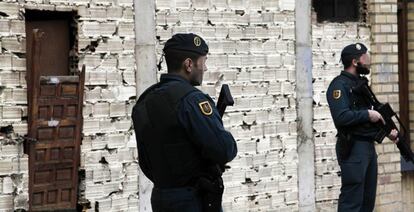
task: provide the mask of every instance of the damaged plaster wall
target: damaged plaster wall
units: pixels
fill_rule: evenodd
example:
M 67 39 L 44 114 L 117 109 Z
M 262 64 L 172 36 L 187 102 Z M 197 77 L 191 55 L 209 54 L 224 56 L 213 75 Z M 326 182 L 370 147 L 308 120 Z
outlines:
M 363 43 L 369 47 L 370 45 L 370 32 L 368 24 L 350 22 L 342 23 L 317 23 L 315 15 L 313 12 L 312 33 L 313 68 L 314 110 L 314 130 L 315 152 L 315 179 L 317 210 L 322 211 L 330 211 L 337 208 L 337 200 L 339 196 L 341 182 L 340 175 L 340 171 L 335 152 L 336 136 L 336 129 L 333 123 L 326 98 L 326 91 L 333 78 L 340 74 L 343 69 L 343 65 L 339 62 L 342 49 L 347 45 L 357 42 Z
M 22 135 L 27 133 L 27 94 L 25 77 L 26 61 L 24 55 L 26 49 L 24 20 L 22 18 L 22 8 L 16 3 L 8 3 L 0 2 L 0 126 L 14 125 L 14 132 Z M 17 209 L 28 209 L 28 156 L 23 153 L 23 146 L 20 140 L 15 139 L 16 134 L 12 134 L 11 137 L 0 137 L 0 209 L 10 211 Z
M 0 126 L 12 124 L 16 133 L 27 134 L 27 87 L 25 79 L 26 72 L 25 49 L 25 26 L 24 13 L 25 9 L 57 11 L 75 11 L 78 15 L 78 56 L 71 54 L 71 57 L 79 58 L 78 66 L 86 65 L 85 94 L 83 113 L 84 118 L 83 137 L 81 148 L 79 203 L 90 209 L 103 211 L 138 210 L 138 166 L 135 140 L 131 135 L 131 124 L 130 115 L 136 96 L 135 66 L 134 53 L 134 37 L 133 0 L 80 0 L 66 1 L 54 0 L 42 1 L 37 0 L 21 2 L 17 1 L 0 2 Z M 27 209 L 28 191 L 28 162 L 27 155 L 21 154 L 21 146 L 10 144 L 5 144 L 2 139 L 0 158 L 0 208 L 5 210 L 22 209 Z
M 397 8 L 397 1 L 384 1 L 368 0 L 364 2 L 368 10 L 364 11 L 367 15 L 366 19 L 360 22 L 330 23 L 316 23 L 316 15 L 313 11 L 313 48 L 314 108 L 315 149 L 316 183 L 316 199 L 318 211 L 330 211 L 337 208 L 337 201 L 340 191 L 341 180 L 339 176 L 340 172 L 335 153 L 336 133 L 326 100 L 326 89 L 333 78 L 344 68 L 339 61 L 341 52 L 344 46 L 357 42 L 361 42 L 367 45 L 370 51 L 372 72 L 370 76 L 373 89 L 381 102 L 390 102 L 395 110 L 398 111 L 398 67 Z M 392 142 L 386 140 L 381 144 L 376 145 L 378 157 L 378 182 L 376 204 L 376 211 L 402 211 L 401 194 L 401 188 L 400 157 L 398 151 Z
M 83 131 L 84 136 L 81 147 L 81 168 L 84 172 L 84 180 L 81 181 L 79 203 L 87 205 L 92 209 L 103 211 L 122 211 L 127 210 L 138 211 L 138 172 L 137 153 L 135 139 L 132 134 L 132 129 L 130 115 L 136 96 L 135 65 L 134 46 L 135 42 L 133 4 L 133 0 L 108 1 L 102 0 L 85 0 L 81 1 L 72 1 L 79 13 L 79 55 L 80 59 L 79 66 L 86 64 L 85 99 L 83 111 L 84 120 Z
M 223 119 L 226 129 L 230 130 L 237 141 L 239 152 L 238 156 L 227 166 L 231 167 L 224 173 L 225 189 L 223 205 L 225 211 L 250 211 L 267 210 L 298 211 L 298 168 L 296 116 L 295 81 L 295 41 L 294 16 L 295 0 L 243 0 L 233 1 L 211 0 L 156 0 L 157 35 L 158 41 L 157 51 L 159 59 L 164 42 L 174 34 L 180 32 L 193 32 L 203 37 L 208 43 L 210 50 L 207 62 L 208 71 L 205 72 L 203 85 L 201 89 L 213 97 L 217 97 L 223 83 L 228 83 L 235 100 L 235 107 L 229 107 Z M 164 62 L 162 71 L 166 71 L 166 66 Z
M 157 59 L 166 40 L 178 32 L 194 32 L 206 39 L 210 47 L 208 66 L 201 89 L 216 98 L 223 82 L 229 84 L 235 100 L 235 106 L 229 108 L 223 119 L 226 128 L 232 132 L 238 143 L 239 153 L 224 175 L 226 189 L 223 204 L 226 211 L 266 210 L 299 211 L 297 135 L 296 116 L 295 27 L 294 0 L 156 0 L 156 17 Z M 136 81 L 133 0 L 32 0 L 24 1 L 11 0 L 0 4 L 0 125 L 13 124 L 16 133 L 25 134 L 27 130 L 27 95 L 26 84 L 24 8 L 42 10 L 75 11 L 79 14 L 78 32 L 79 66 L 86 64 L 83 139 L 81 149 L 81 178 L 79 203 L 92 210 L 106 211 L 138 210 L 138 169 L 135 140 L 132 134 L 130 115 L 137 94 Z M 397 106 L 395 75 L 398 69 L 395 56 L 396 32 L 396 1 L 376 3 L 372 0 L 369 7 L 375 14 L 368 23 L 317 23 L 313 13 L 312 31 L 315 164 L 315 186 L 316 210 L 321 211 L 331 211 L 336 209 L 340 185 L 339 168 L 334 150 L 336 130 L 333 125 L 326 101 L 325 92 L 329 82 L 343 69 L 339 62 L 340 52 L 345 45 L 358 41 L 367 44 L 373 53 L 373 84 L 376 91 L 382 92 L 381 100 L 390 100 Z M 19 145 L 3 141 L 0 146 L 0 208 L 8 210 L 27 208 L 27 155 L 23 155 Z M 398 193 L 400 188 L 399 159 L 394 146 L 388 142 L 378 146 L 380 175 L 377 202 L 377 209 L 384 210 L 400 207 Z M 392 80 L 390 84 L 376 82 Z M 166 71 L 165 62 L 162 71 Z

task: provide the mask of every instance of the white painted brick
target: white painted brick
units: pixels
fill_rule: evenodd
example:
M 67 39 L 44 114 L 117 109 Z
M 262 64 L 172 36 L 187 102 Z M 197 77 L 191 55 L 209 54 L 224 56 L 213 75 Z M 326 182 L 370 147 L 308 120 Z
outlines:
M 23 114 L 22 113 L 22 108 L 18 107 L 10 106 L 3 106 L 2 109 L 2 119 L 5 121 L 20 121 Z
M 87 10 L 89 10 L 90 16 L 91 19 L 96 20 L 104 21 L 107 17 L 107 14 L 106 7 L 91 7 Z
M 108 71 L 112 71 L 116 70 L 117 60 L 117 58 L 110 56 L 109 56 L 105 58 L 104 59 L 99 67 L 100 68 L 104 69 Z
M 110 106 L 110 112 L 109 110 L 110 117 L 116 117 L 125 116 L 126 114 L 126 104 L 123 102 L 119 102 L 121 103 L 111 103 Z
M 138 196 L 130 195 L 128 199 L 128 210 L 131 211 L 135 211 L 139 210 L 139 206 L 138 202 L 139 204 L 139 200 Z
M 92 0 L 92 3 L 98 5 L 104 5 L 108 6 L 112 4 L 114 2 L 111 0 Z
M 25 58 L 21 58 L 14 56 L 12 58 L 12 68 L 13 70 L 24 71 L 26 70 L 26 60 Z
M 118 62 L 118 68 L 121 69 L 129 69 L 134 67 L 135 65 L 135 59 L 133 55 L 121 55 L 120 57 L 119 55 Z
M 17 157 L 19 153 L 19 150 L 22 148 L 18 145 L 14 145 L 10 144 L 11 145 L 1 145 L 0 147 L 1 149 L 0 156 L 5 157 Z
M 85 89 L 85 99 L 87 102 L 94 103 L 100 100 L 101 96 L 101 89 L 102 91 L 101 87 L 97 86 L 98 87 L 95 87 L 91 90 L 89 90 Z
M 98 48 L 102 47 L 101 51 L 103 52 L 107 52 L 108 51 L 112 53 L 121 53 L 123 48 L 122 47 L 122 40 L 117 37 L 112 37 L 114 38 L 110 38 L 107 42 L 103 43 L 101 42 L 96 51 L 97 53 L 100 49 Z M 109 60 L 108 58 L 104 61 L 102 65 L 104 65 L 108 64 L 108 67 L 106 68 L 115 68 L 116 64 L 117 61 L 112 61 L 117 59 L 113 57 L 109 57 Z
M 85 66 L 88 73 L 90 70 L 95 68 L 101 64 L 101 59 L 99 55 L 85 55 L 85 57 L 81 59 L 81 62 L 86 65 Z
M 111 209 L 115 211 L 124 211 L 128 209 L 128 196 L 123 197 L 120 195 L 113 195 L 112 198 L 112 205 Z
M 124 134 L 109 134 L 108 137 L 108 148 L 113 149 L 125 147 L 126 143 L 125 136 Z
M 135 34 L 134 29 L 134 23 L 132 23 L 122 22 L 118 24 L 118 35 L 121 37 L 134 37 Z
M 176 0 L 175 5 L 177 8 L 182 9 L 188 9 L 190 7 L 191 3 L 191 1 L 189 0 Z
M 124 86 L 116 86 L 112 91 L 115 97 L 118 101 L 124 101 L 128 100 L 133 97 L 136 96 L 136 88 L 131 86 L 126 87 Z
M 121 85 L 122 83 L 122 73 L 118 71 L 108 71 L 106 72 L 106 76 L 107 82 L 106 80 L 107 85 Z
M 25 22 L 21 20 L 11 20 L 10 25 L 10 33 L 14 35 L 25 35 Z
M 133 5 L 133 0 L 118 0 L 118 2 L 119 6 L 130 7 L 134 6 Z
M 93 183 L 100 182 L 110 181 L 110 171 L 108 166 L 106 165 L 98 164 L 94 166 L 93 171 Z
M 281 60 L 281 56 L 279 55 L 267 55 L 266 58 L 266 66 L 269 67 L 280 67 L 282 63 Z
M 4 13 L 10 18 L 16 19 L 18 17 L 19 13 L 19 5 L 15 3 L 7 2 L 0 2 L 0 12 Z
M 103 120 L 100 120 L 99 123 L 99 128 L 100 132 L 110 132 L 115 130 L 115 126 L 111 123 L 111 120 L 107 119 Z
M 82 31 L 85 36 L 95 37 L 102 36 L 112 36 L 115 32 L 116 28 L 116 24 L 113 22 L 105 22 L 101 23 L 97 22 L 86 22 L 86 21 L 81 23 L 80 27 Z
M 211 6 L 215 6 L 213 7 L 217 8 L 221 10 L 228 7 L 227 2 L 228 1 L 216 0 L 210 0 L 210 2 Z
M 7 175 L 11 173 L 13 168 L 12 165 L 12 160 L 9 158 L 4 158 L 0 159 L 0 174 L 3 175 Z
M 2 184 L 3 189 L 2 190 L 2 194 L 10 194 L 14 191 L 13 182 L 11 178 L 12 177 L 7 176 L 3 178 L 2 179 L 3 183 Z
M 86 183 L 85 194 L 85 198 L 88 199 L 95 200 L 99 198 L 105 197 L 108 194 L 104 194 L 102 187 L 102 185 L 100 184 Z
M 89 71 L 89 72 L 85 74 L 88 75 L 88 79 L 87 82 L 85 78 L 85 82 L 86 81 L 88 85 L 106 85 L 106 72 L 104 71 Z
M 187 25 L 193 23 L 193 19 L 194 11 L 192 10 L 181 10 L 179 14 L 178 13 L 178 17 L 181 23 L 185 25 L 186 23 Z
M 7 70 L 11 69 L 12 67 L 12 56 L 8 54 L 4 54 L 0 55 L 0 69 Z
M 118 93 L 116 90 L 115 92 L 116 88 L 111 88 L 109 89 L 102 89 L 101 94 L 101 99 L 109 102 L 113 102 L 116 98 L 116 96 Z
M 286 10 L 287 11 L 293 11 L 295 8 L 295 1 L 293 0 L 279 0 L 279 7 L 282 11 Z
M 230 0 L 228 3 L 230 8 L 231 7 L 233 9 L 237 9 L 242 10 L 246 8 L 246 5 L 244 0 Z
M 13 211 L 13 199 L 14 199 L 13 195 L 0 195 L 0 207 L 2 210 L 9 211 Z
M 23 39 L 19 39 L 16 37 L 3 37 L 1 41 L 1 45 L 6 51 L 17 52 L 25 52 L 26 46 L 25 40 Z M 0 7 L 1 9 L 1 5 Z
M 111 198 L 104 198 L 106 199 L 101 199 L 96 202 L 99 204 L 98 210 L 103 211 L 110 211 L 111 209 L 111 202 L 112 204 Z
M 89 134 L 99 133 L 100 132 L 99 129 L 99 122 L 98 120 L 94 120 L 84 119 L 83 130 L 84 134 L 88 135 Z
M 93 116 L 96 117 L 109 117 L 109 103 L 96 103 L 95 105 L 94 103 L 93 110 Z
M 10 21 L 7 19 L 0 19 L 0 35 L 9 35 L 10 31 Z

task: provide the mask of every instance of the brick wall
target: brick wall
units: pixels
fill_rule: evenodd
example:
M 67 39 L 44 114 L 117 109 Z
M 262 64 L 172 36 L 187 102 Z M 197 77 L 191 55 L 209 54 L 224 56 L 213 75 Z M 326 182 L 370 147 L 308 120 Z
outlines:
M 337 207 L 337 201 L 340 186 L 339 167 L 337 163 L 335 153 L 336 131 L 332 123 L 326 101 L 325 92 L 330 82 L 343 68 L 339 62 L 341 49 L 350 43 L 361 42 L 369 46 L 372 60 L 372 73 L 370 77 L 372 81 L 372 88 L 382 102 L 391 102 L 394 109 L 398 110 L 398 51 L 397 28 L 397 6 L 396 1 L 367 1 L 369 5 L 368 23 L 353 23 L 347 22 L 342 24 L 326 23 L 317 23 L 314 15 L 312 32 L 313 40 L 313 52 L 314 100 L 316 104 L 314 107 L 315 117 L 314 127 L 316 131 L 315 136 L 316 189 L 317 210 L 329 211 Z M 401 211 L 401 188 L 400 157 L 394 144 L 388 140 L 377 146 L 378 160 L 379 164 L 378 168 L 379 174 L 376 207 L 376 211 Z
M 81 178 L 79 202 L 93 209 L 118 211 L 130 209 L 136 211 L 138 207 L 138 166 L 135 140 L 131 135 L 131 126 L 130 113 L 136 97 L 135 78 L 133 0 L 112 1 L 102 0 L 46 1 L 16 1 L 0 2 L 0 11 L 8 16 L 0 16 L 0 82 L 0 125 L 13 124 L 16 132 L 23 134 L 27 133 L 27 94 L 25 77 L 26 73 L 25 59 L 21 55 L 25 55 L 25 28 L 24 13 L 25 9 L 65 11 L 77 11 L 79 16 L 77 27 L 78 31 L 78 48 L 79 66 L 86 65 L 85 95 L 83 113 L 84 117 L 83 134 L 83 139 L 81 147 Z M 0 190 L 0 209 L 10 209 L 27 208 L 27 205 L 19 203 L 27 201 L 27 154 L 20 158 L 21 173 L 16 173 L 15 163 L 19 157 L 17 152 L 11 151 L 21 147 L 13 145 L 1 145 L 0 164 Z M 10 171 L 18 175 L 5 175 Z M 17 182 L 16 176 L 21 180 Z
M 210 49 L 207 62 L 208 70 L 205 74 L 202 90 L 216 98 L 222 83 L 230 84 L 231 91 L 235 99 L 235 107 L 228 107 L 228 112 L 224 118 L 225 127 L 231 131 L 238 143 L 239 153 L 223 176 L 226 188 L 224 196 L 223 206 L 226 211 L 269 210 L 284 210 L 293 211 L 298 210 L 297 165 L 296 137 L 295 84 L 294 1 L 261 0 L 249 1 L 234 1 L 182 0 L 178 1 L 156 0 L 156 7 L 157 33 L 159 44 L 157 50 L 159 57 L 164 42 L 174 34 L 180 32 L 193 32 L 200 35 L 208 42 Z M 164 72 L 167 65 L 163 64 Z
M 135 138 L 131 134 L 131 112 L 136 96 L 135 75 L 134 40 L 133 0 L 119 1 L 86 1 L 80 2 L 77 8 L 79 12 L 79 48 L 80 64 L 85 64 L 87 71 L 85 83 L 84 121 L 83 132 L 84 136 L 81 148 L 81 168 L 85 170 L 85 179 L 81 185 L 83 191 L 79 200 L 80 204 L 90 202 L 91 208 L 96 208 L 103 211 L 108 210 L 118 211 L 123 210 L 138 210 L 138 168 Z M 96 45 L 95 51 L 85 48 L 93 43 Z
M 392 106 L 394 110 L 399 111 L 398 66 L 398 51 L 397 0 L 388 0 L 384 1 L 372 0 L 368 2 L 372 36 L 371 53 L 372 74 L 371 75 L 373 91 L 377 94 L 378 99 L 383 102 L 389 102 Z M 402 190 L 401 185 L 400 156 L 396 147 L 392 142 L 387 139 L 381 144 L 377 145 L 378 163 L 378 183 L 376 203 L 376 211 L 402 211 L 402 201 L 401 196 Z
M 337 201 L 340 192 L 341 180 L 339 175 L 340 171 L 335 152 L 336 136 L 336 129 L 333 123 L 326 98 L 326 91 L 332 79 L 338 75 L 343 69 L 343 65 L 339 62 L 342 49 L 347 45 L 357 42 L 363 43 L 369 47 L 370 45 L 370 34 L 369 25 L 355 22 L 337 23 L 317 23 L 316 18 L 316 13 L 313 13 L 312 30 L 313 69 L 313 75 L 314 81 L 313 85 L 314 93 L 314 103 L 315 159 L 316 203 L 317 211 L 331 211 L 337 208 Z
M 413 43 L 414 17 L 414 3 L 410 1 L 407 5 L 407 33 L 408 43 L 407 47 L 408 51 L 408 72 L 409 94 L 408 98 L 409 102 L 409 126 L 405 126 L 410 129 L 410 138 L 412 142 L 414 135 L 414 115 L 413 117 L 414 111 L 414 99 L 412 93 L 414 89 L 414 54 L 413 56 L 414 48 Z M 402 196 L 404 201 L 404 205 L 403 210 L 408 211 L 413 210 L 414 206 L 414 193 L 412 192 L 414 188 L 414 172 L 407 172 L 402 174 L 402 187 L 403 191 Z M 411 148 L 413 148 L 413 144 L 411 141 Z
M 25 59 L 19 55 L 25 52 L 24 22 L 18 18 L 21 11 L 20 6 L 16 3 L 8 3 L 0 2 L 0 11 L 8 15 L 8 17 L 0 16 L 0 113 L 0 126 L 5 126 L 13 123 L 15 133 L 24 134 L 27 132 L 27 123 L 24 117 L 27 117 L 27 94 L 25 76 Z M 2 137 L 0 140 L 0 209 L 11 211 L 14 209 L 27 209 L 28 189 L 28 156 L 23 154 L 23 146 L 11 137 Z
M 223 119 L 226 128 L 232 132 L 238 143 L 239 153 L 224 175 L 226 189 L 223 204 L 226 211 L 244 211 L 271 210 L 298 211 L 297 146 L 295 83 L 295 28 L 294 11 L 295 1 L 291 0 L 156 0 L 156 11 L 157 59 L 161 54 L 161 50 L 166 40 L 177 32 L 193 32 L 202 36 L 210 46 L 208 66 L 201 89 L 216 98 L 222 83 L 228 83 L 235 98 L 235 106 L 229 108 Z M 79 202 L 93 209 L 118 211 L 138 209 L 138 182 L 136 146 L 131 130 L 130 112 L 136 98 L 133 17 L 132 0 L 98 0 L 48 1 L 36 0 L 23 2 L 14 0 L 0 3 L 0 11 L 9 16 L 0 16 L 0 125 L 13 124 L 17 133 L 24 134 L 27 130 L 27 107 L 25 73 L 25 40 L 24 15 L 25 8 L 64 11 L 78 10 L 78 48 L 79 66 L 86 64 L 83 139 L 81 149 L 81 178 Z M 312 31 L 314 108 L 316 205 L 318 211 L 331 211 L 336 209 L 340 186 L 339 169 L 334 150 L 336 130 L 333 126 L 326 100 L 325 92 L 329 83 L 342 69 L 339 59 L 342 48 L 349 43 L 362 42 L 370 46 L 373 68 L 371 78 L 374 89 L 382 101 L 389 101 L 398 110 L 398 100 L 396 0 L 370 0 L 368 23 L 317 23 L 313 13 Z M 0 208 L 11 209 L 27 208 L 27 155 L 20 155 L 21 146 L 5 143 L 2 139 L 0 158 Z M 377 146 L 379 158 L 379 180 L 376 211 L 401 210 L 401 189 L 398 153 L 392 143 L 387 142 Z M 12 165 L 20 159 L 20 170 Z M 162 73 L 167 70 L 164 62 Z

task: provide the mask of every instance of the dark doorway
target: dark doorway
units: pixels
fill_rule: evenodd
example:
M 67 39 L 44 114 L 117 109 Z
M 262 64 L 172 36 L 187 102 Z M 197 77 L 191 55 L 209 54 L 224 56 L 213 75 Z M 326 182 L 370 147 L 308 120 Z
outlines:
M 26 11 L 27 64 L 28 106 L 28 136 L 36 139 L 38 141 L 27 144 L 27 151 L 29 155 L 29 199 L 30 211 L 76 210 L 78 183 L 78 170 L 80 158 L 80 146 L 82 121 L 83 92 L 84 84 L 84 73 L 76 75 L 71 75 L 71 68 L 74 62 L 71 58 L 69 52 L 75 49 L 75 37 L 72 29 L 74 14 L 62 12 L 30 11 Z

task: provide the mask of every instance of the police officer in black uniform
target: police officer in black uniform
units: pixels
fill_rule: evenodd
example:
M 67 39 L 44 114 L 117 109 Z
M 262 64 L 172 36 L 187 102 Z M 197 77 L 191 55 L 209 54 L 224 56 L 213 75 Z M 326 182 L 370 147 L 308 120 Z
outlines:
M 139 160 L 139 164 L 144 173 L 154 184 L 151 199 L 152 208 L 154 212 L 162 211 L 175 212 L 221 211 L 221 196 L 223 189 L 220 167 L 234 158 L 237 153 L 236 143 L 232 135 L 224 129 L 221 118 L 211 98 L 194 87 L 202 84 L 203 74 L 207 69 L 206 63 L 208 47 L 205 41 L 200 37 L 194 34 L 176 34 L 166 42 L 163 50 L 168 68 L 168 73 L 161 76 L 160 82 L 147 89 L 140 97 L 133 109 L 132 115 L 137 141 Z
M 361 80 L 365 80 L 364 75 L 369 74 L 370 59 L 368 54 L 366 46 L 360 43 L 357 43 L 346 46 L 341 53 L 341 59 L 344 66 L 344 71 L 331 82 L 327 91 L 327 98 L 333 120 L 338 131 L 336 147 L 337 156 L 341 171 L 341 191 L 338 203 L 338 211 L 361 211 L 366 212 L 373 211 L 375 203 L 377 180 L 377 155 L 375 150 L 374 139 L 379 130 L 378 122 L 384 122 L 381 114 L 371 108 L 373 108 L 363 95 L 359 93 L 356 89 Z M 398 142 L 397 136 L 398 132 L 394 129 L 388 137 L 395 142 Z

